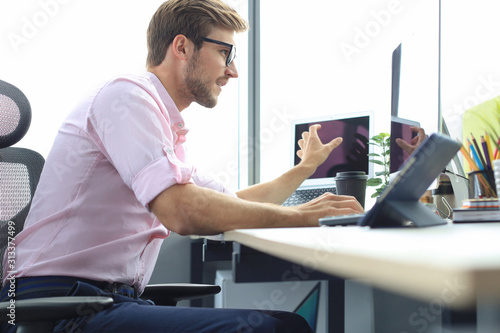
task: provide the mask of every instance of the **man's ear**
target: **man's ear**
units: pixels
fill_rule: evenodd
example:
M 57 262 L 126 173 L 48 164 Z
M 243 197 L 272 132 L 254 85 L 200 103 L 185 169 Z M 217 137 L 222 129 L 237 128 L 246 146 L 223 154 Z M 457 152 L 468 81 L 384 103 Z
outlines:
M 174 39 L 171 44 L 172 50 L 175 56 L 176 57 L 180 60 L 185 60 L 189 59 L 190 56 L 194 49 L 194 44 L 185 36 L 181 34 L 178 34 Z

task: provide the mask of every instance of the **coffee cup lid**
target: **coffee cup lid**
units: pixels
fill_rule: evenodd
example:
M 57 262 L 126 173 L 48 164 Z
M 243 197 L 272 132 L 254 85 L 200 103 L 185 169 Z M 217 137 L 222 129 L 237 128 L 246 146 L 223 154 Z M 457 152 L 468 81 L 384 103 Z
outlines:
M 366 179 L 367 177 L 367 176 L 364 171 L 345 171 L 343 172 L 338 172 L 336 175 L 336 179 L 341 179 L 346 178 L 353 179 Z

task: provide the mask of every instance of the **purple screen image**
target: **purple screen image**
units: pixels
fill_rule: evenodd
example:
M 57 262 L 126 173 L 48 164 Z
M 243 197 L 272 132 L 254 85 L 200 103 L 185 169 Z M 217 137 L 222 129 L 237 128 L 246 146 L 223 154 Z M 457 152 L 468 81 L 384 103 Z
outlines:
M 296 125 L 295 129 L 295 165 L 299 164 L 300 160 L 296 153 L 300 148 L 297 142 L 302 136 L 302 133 L 308 130 L 311 125 L 320 124 L 321 128 L 318 132 L 319 137 L 324 144 L 338 137 L 343 137 L 343 142 L 336 148 L 335 148 L 324 163 L 318 167 L 316 171 L 309 179 L 332 177 L 336 176 L 337 172 L 348 171 L 363 171 L 368 174 L 369 165 L 368 158 L 369 147 L 368 143 L 369 137 L 369 116 L 356 117 L 301 124 Z
M 390 173 L 397 172 L 403 164 L 405 160 L 409 157 L 409 154 L 401 148 L 395 142 L 396 138 L 400 138 L 409 143 L 417 134 L 410 129 L 412 125 L 394 121 L 392 121 L 391 124 L 390 163 Z

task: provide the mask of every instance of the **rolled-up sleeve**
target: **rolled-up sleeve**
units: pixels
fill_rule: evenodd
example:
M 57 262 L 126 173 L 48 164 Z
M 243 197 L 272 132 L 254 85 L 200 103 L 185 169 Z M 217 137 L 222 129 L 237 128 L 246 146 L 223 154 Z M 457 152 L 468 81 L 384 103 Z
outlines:
M 175 184 L 182 184 L 193 183 L 192 177 L 194 169 L 191 165 L 181 162 L 173 153 L 171 154 L 166 153 L 166 156 L 151 163 L 141 170 L 134 179 L 132 184 L 132 188 L 138 199 L 144 207 L 148 207 L 149 202 L 164 190 Z

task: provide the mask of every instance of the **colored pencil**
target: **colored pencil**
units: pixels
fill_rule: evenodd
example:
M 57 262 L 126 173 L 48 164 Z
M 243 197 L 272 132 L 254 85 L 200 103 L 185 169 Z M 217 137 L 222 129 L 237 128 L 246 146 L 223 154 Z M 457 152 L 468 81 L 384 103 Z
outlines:
M 494 156 L 493 156 L 491 144 L 490 138 L 487 132 L 486 130 L 484 138 L 486 142 L 488 153 L 488 155 L 491 163 L 494 159 Z
M 489 170 L 492 170 L 492 166 L 489 153 L 487 144 L 485 139 L 484 136 L 481 136 L 481 145 L 483 149 L 483 153 L 485 158 L 486 165 Z
M 469 164 L 470 169 L 473 171 L 478 171 L 479 169 L 477 165 L 472 159 L 464 146 L 462 145 L 460 149 L 460 150 L 462 154 Z
M 480 159 L 476 150 L 473 145 L 469 139 L 467 139 L 468 145 L 471 152 L 473 158 L 478 167 L 479 170 L 484 170 L 484 167 Z
M 471 138 L 474 146 L 476 150 L 476 152 L 483 167 L 482 171 L 487 169 L 487 166 L 485 160 L 482 155 L 481 151 L 477 142 L 475 138 L 471 132 Z

